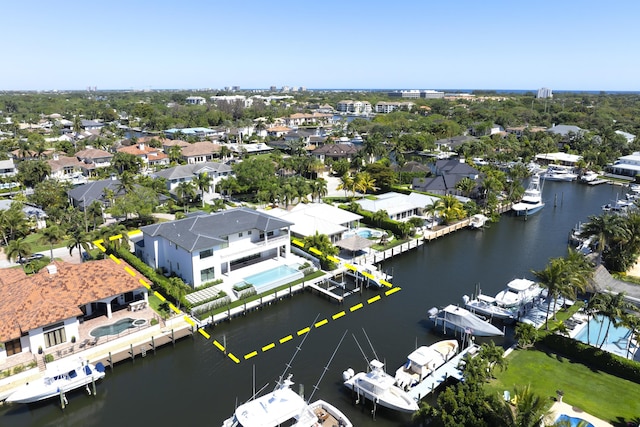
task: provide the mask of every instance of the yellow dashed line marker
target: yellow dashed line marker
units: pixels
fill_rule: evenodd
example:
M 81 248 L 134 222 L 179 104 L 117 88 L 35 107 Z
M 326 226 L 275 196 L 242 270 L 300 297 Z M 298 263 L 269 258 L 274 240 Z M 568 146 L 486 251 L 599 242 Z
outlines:
M 127 235 L 130 236 L 136 235 L 142 232 L 138 229 L 136 230 L 134 230 L 127 232 Z
M 297 335 L 300 336 L 304 334 L 309 332 L 310 331 L 310 327 L 307 327 L 302 329 L 297 332 Z
M 289 336 L 283 337 L 283 338 L 279 340 L 280 344 L 282 344 L 293 339 L 293 336 L 291 335 L 287 335 Z
M 267 345 L 263 347 L 262 346 L 262 351 L 265 352 L 275 347 L 275 344 L 273 343 L 271 343 Z
M 334 257 L 330 255 L 326 257 L 328 258 L 327 259 L 333 262 L 338 263 L 341 261 L 335 257 Z
M 292 243 L 293 243 L 298 246 L 303 247 L 304 247 L 304 243 L 296 239 L 292 239 Z
M 205 329 L 199 329 L 198 332 L 202 335 L 203 335 L 204 338 L 208 340 L 209 338 L 210 340 L 210 335 L 205 331 L 203 330 Z
M 323 255 L 321 251 L 320 251 L 314 247 L 310 247 L 312 248 L 309 248 L 309 251 L 317 255 Z
M 121 264 L 121 261 L 116 257 L 112 254 L 109 255 L 110 259 L 112 259 L 117 265 Z
M 139 281 L 142 285 L 148 289 L 150 289 L 150 285 L 143 280 L 144 279 L 139 279 Z
M 326 319 L 324 319 L 314 324 L 315 328 L 318 328 L 328 323 L 328 320 Z
M 216 340 L 214 340 L 213 343 L 213 345 L 217 347 L 220 351 L 224 352 L 225 351 L 225 347 Z
M 393 288 L 393 285 L 387 281 L 385 280 L 380 280 L 381 283 L 386 286 L 391 288 L 392 286 Z
M 232 360 L 237 364 L 241 362 L 240 361 L 236 356 L 231 353 L 230 354 L 229 352 L 228 357 Z
M 377 295 L 367 300 L 367 303 L 370 304 L 371 304 L 381 299 L 381 296 L 379 295 Z
M 166 300 L 166 298 L 156 291 L 154 291 L 154 295 L 163 302 L 167 301 Z
M 105 241 L 102 239 L 92 242 L 97 247 L 103 252 L 107 251 L 106 250 L 106 248 L 101 244 Z
M 125 271 L 127 271 L 133 278 L 134 276 L 135 278 L 136 274 L 132 269 L 127 266 L 124 267 Z
M 385 292 L 385 295 L 388 296 L 402 289 L 398 287 L 395 287 Z
M 345 263 L 344 266 L 348 269 L 353 271 L 357 271 L 357 268 L 354 266 L 350 264 Z
M 244 359 L 247 360 L 257 355 L 259 353 L 256 351 L 252 351 L 254 352 L 249 353 L 244 356 Z
M 122 238 L 122 234 L 117 234 L 119 235 L 110 236 L 109 239 L 111 241 L 118 240 Z
M 350 311 L 353 312 L 363 307 L 363 305 L 364 304 L 360 303 L 355 305 L 351 307 L 350 306 Z
M 337 313 L 332 316 L 332 319 L 335 320 L 345 315 L 347 313 L 344 311 L 340 311 L 342 312 Z
M 180 314 L 180 310 L 174 306 L 174 305 L 170 303 L 169 305 L 170 309 L 174 311 L 176 314 Z
M 184 318 L 184 320 L 192 326 L 195 326 L 195 324 L 189 317 L 185 315 Z

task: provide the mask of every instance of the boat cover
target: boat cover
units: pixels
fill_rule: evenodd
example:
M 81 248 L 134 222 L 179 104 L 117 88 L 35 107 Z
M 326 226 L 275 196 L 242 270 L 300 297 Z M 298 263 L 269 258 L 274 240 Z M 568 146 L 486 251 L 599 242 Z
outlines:
M 505 334 L 502 331 L 490 323 L 481 319 L 472 313 L 465 309 L 454 305 L 449 305 L 443 309 L 437 314 L 436 319 L 444 321 L 446 325 L 462 332 L 477 336 L 501 336 Z

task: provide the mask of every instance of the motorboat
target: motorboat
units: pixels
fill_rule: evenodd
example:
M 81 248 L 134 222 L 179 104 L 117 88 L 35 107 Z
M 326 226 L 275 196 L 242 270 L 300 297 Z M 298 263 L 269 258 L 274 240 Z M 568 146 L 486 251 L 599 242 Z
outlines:
M 508 320 L 513 318 L 517 313 L 510 309 L 498 305 L 495 298 L 490 296 L 486 295 L 480 293 L 473 299 L 466 295 L 463 296 L 463 301 L 465 305 L 465 308 L 475 314 L 479 314 L 492 319 Z
M 536 213 L 543 208 L 545 204 L 542 199 L 542 189 L 540 179 L 540 175 L 533 175 L 527 189 L 525 191 L 521 201 L 512 205 L 512 209 L 517 216 L 524 216 Z
M 290 374 L 284 381 L 279 382 L 274 391 L 247 402 L 238 406 L 233 416 L 223 422 L 223 427 L 273 427 L 283 425 L 302 427 L 308 427 L 324 425 L 346 427 L 352 427 L 352 423 L 348 419 L 339 409 L 323 400 L 318 400 L 308 404 L 302 396 L 293 391 L 291 387 L 294 383 Z
M 523 278 L 516 278 L 507 283 L 507 287 L 497 294 L 496 293 L 495 302 L 498 306 L 508 309 L 518 310 L 530 303 L 535 299 L 539 297 L 543 289 L 535 282 L 531 280 Z
M 580 176 L 580 181 L 583 182 L 587 183 L 592 182 L 597 180 L 599 176 L 597 172 L 591 171 L 586 171 L 585 173 Z
M 476 336 L 503 336 L 504 332 L 493 325 L 486 319 L 481 318 L 473 313 L 464 308 L 451 304 L 441 309 L 433 308 L 429 310 L 429 317 L 433 320 L 436 327 L 442 326 L 444 334 L 448 330 Z
M 482 228 L 489 219 L 488 217 L 482 214 L 476 214 L 470 217 L 469 227 L 473 229 L 478 229 Z
M 44 376 L 35 381 L 32 381 L 20 387 L 6 398 L 6 402 L 15 403 L 31 403 L 51 398 L 85 386 L 87 386 L 105 377 L 105 367 L 101 362 L 94 365 L 80 358 L 72 361 L 60 361 L 49 364 L 44 372 Z
M 550 181 L 563 181 L 567 182 L 576 180 L 578 176 L 577 174 L 573 172 L 571 168 L 564 167 L 557 165 L 549 165 L 548 169 L 542 174 L 543 179 Z
M 363 372 L 355 373 L 353 369 L 349 368 L 343 372 L 343 378 L 345 387 L 355 392 L 358 396 L 369 400 L 381 406 L 401 412 L 412 413 L 419 409 L 417 402 L 402 389 L 395 384 L 396 380 L 394 377 L 385 372 L 383 363 L 376 359 L 369 361 L 369 372 Z
M 396 385 L 406 390 L 419 384 L 434 372 L 438 368 L 448 361 L 458 353 L 458 340 L 441 340 L 429 346 L 421 346 L 408 355 L 406 363 L 397 369 L 395 377 Z

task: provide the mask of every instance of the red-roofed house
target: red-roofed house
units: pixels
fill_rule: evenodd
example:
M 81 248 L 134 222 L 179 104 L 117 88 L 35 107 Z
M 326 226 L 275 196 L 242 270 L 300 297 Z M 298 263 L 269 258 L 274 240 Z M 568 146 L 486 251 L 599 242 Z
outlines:
M 151 167 L 159 165 L 169 165 L 169 159 L 167 155 L 159 149 L 151 147 L 143 143 L 137 143 L 139 144 L 120 148 L 116 151 L 134 155 L 141 158 L 145 166 Z
M 139 279 L 146 280 L 140 273 L 129 267 L 135 273 L 135 277 L 125 270 L 125 263 L 117 264 L 108 259 L 77 264 L 72 264 L 56 261 L 44 268 L 38 273 L 28 276 L 20 269 L 4 269 L 0 277 L 0 349 L 0 363 L 6 358 L 25 352 L 36 353 L 40 347 L 48 353 L 73 341 L 73 337 L 80 337 L 79 330 L 80 321 L 87 317 L 103 314 L 110 318 L 114 310 L 127 307 L 130 303 L 138 301 L 148 302 L 147 289 L 140 284 Z

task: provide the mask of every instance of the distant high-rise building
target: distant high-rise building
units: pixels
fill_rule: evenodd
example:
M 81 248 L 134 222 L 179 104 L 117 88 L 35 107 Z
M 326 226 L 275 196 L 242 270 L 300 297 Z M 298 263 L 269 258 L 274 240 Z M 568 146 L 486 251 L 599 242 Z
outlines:
M 240 91 L 240 86 L 233 86 L 232 89 L 232 91 Z
M 552 89 L 548 88 L 540 88 L 537 93 L 537 98 L 553 98 Z
M 270 91 L 273 92 L 277 91 L 277 87 L 275 86 L 270 86 Z

